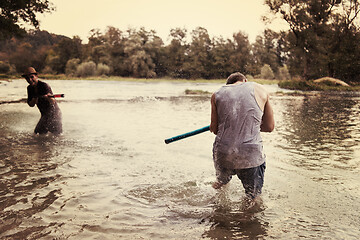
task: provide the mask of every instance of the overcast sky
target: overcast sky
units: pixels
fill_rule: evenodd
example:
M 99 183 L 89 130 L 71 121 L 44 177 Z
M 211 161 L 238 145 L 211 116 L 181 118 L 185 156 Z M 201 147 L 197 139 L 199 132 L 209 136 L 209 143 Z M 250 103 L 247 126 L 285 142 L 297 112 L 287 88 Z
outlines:
M 130 27 L 138 29 L 143 26 L 147 31 L 155 30 L 158 36 L 167 42 L 170 29 L 179 27 L 187 29 L 189 33 L 197 27 L 203 27 L 208 30 L 210 37 L 219 36 L 226 38 L 232 38 L 233 33 L 241 31 L 247 33 L 251 42 L 267 27 L 261 19 L 262 15 L 268 13 L 268 7 L 263 4 L 264 0 L 163 0 L 102 0 L 98 1 L 86 0 L 50 0 L 57 10 L 50 14 L 39 15 L 41 29 L 46 30 L 52 33 L 64 35 L 70 37 L 77 35 L 86 43 L 91 29 L 97 28 L 104 32 L 107 26 L 112 26 L 124 31 Z M 277 30 L 287 27 L 278 20 L 277 22 L 267 26 L 272 29 Z

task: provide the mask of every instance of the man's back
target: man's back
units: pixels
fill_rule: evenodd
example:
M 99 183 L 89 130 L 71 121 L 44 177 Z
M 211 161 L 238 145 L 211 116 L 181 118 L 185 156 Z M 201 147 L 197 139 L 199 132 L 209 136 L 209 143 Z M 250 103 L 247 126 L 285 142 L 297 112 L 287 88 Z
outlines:
M 245 190 L 245 194 L 252 199 L 256 198 L 261 192 L 264 180 L 265 165 L 265 157 L 263 153 L 260 131 L 271 132 L 274 128 L 273 110 L 269 102 L 269 96 L 265 89 L 260 85 L 256 83 L 247 83 L 247 78 L 242 74 L 237 72 L 230 75 L 226 81 L 226 85 L 212 95 L 211 100 L 211 116 L 210 131 L 216 135 L 213 147 L 213 157 L 217 180 L 212 186 L 217 189 L 226 184 L 231 180 L 232 176 L 236 174 L 241 181 Z
M 252 143 L 257 143 L 261 141 L 260 130 L 261 121 L 263 113 L 256 99 L 254 89 L 254 84 L 250 82 L 245 82 L 247 83 L 237 84 L 225 85 L 215 93 L 215 99 L 217 108 L 218 122 L 218 132 L 219 137 L 224 138 L 223 141 L 235 144 Z
M 254 167 L 261 165 L 265 160 L 262 154 L 262 140 L 260 134 L 260 129 L 263 112 L 256 99 L 255 95 L 254 84 L 249 82 L 248 82 L 223 86 L 220 90 L 215 93 L 215 101 L 217 112 L 217 135 L 214 144 L 214 152 L 217 160 L 221 162 L 229 168 L 233 168 L 240 169 Z

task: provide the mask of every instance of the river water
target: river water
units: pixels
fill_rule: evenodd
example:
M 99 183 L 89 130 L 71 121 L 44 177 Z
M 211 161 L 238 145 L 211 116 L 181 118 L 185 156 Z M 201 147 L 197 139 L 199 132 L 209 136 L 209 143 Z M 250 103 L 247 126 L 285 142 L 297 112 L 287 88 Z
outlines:
M 185 94 L 186 89 L 214 92 L 222 84 L 208 83 L 160 83 L 101 81 L 47 81 L 55 93 L 65 93 L 65 98 L 57 99 L 63 115 L 63 135 L 34 136 L 33 131 L 40 116 L 39 111 L 18 100 L 26 97 L 26 81 L 0 82 L 0 239 L 300 239 L 358 239 L 360 232 L 360 109 L 360 93 L 317 93 L 292 95 L 279 93 L 280 89 L 274 85 L 265 85 L 270 93 L 275 115 L 276 125 L 274 132 L 262 134 L 267 161 L 263 194 L 255 206 L 249 206 L 245 200 L 242 185 L 236 177 L 223 189 L 218 192 L 210 187 L 215 177 L 212 159 L 212 146 L 214 134 L 207 132 L 166 145 L 164 139 L 208 125 L 210 120 L 210 95 L 195 96 Z

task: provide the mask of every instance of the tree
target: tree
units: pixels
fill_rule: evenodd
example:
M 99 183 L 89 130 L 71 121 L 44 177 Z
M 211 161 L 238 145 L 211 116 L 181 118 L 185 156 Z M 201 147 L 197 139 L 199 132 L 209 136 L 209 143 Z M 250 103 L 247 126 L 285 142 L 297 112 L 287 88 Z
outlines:
M 283 65 L 285 66 L 279 68 L 278 70 L 278 74 L 277 79 L 282 80 L 290 80 L 291 77 L 287 67 L 287 65 Z
M 283 53 L 284 49 L 281 45 L 281 41 L 280 34 L 268 29 L 266 29 L 263 34 L 263 36 L 257 36 L 255 42 L 252 46 L 252 51 L 254 56 L 257 69 L 261 68 L 265 64 L 270 65 L 273 72 L 277 72 L 279 67 L 283 65 Z
M 335 63 L 337 59 L 347 57 L 339 55 L 342 49 L 346 49 L 357 48 L 357 39 L 351 36 L 356 35 L 359 26 L 356 20 L 360 11 L 360 1 L 358 0 L 296 0 L 266 0 L 265 2 L 270 8 L 273 13 L 278 14 L 288 23 L 291 36 L 289 36 L 290 44 L 291 58 L 289 64 L 292 73 L 296 69 L 299 74 L 308 79 L 315 78 L 326 75 L 333 77 L 346 77 L 345 73 L 341 71 Z M 352 71 L 356 71 L 355 67 L 352 69 L 346 69 Z
M 123 64 L 124 66 L 124 72 L 123 76 L 143 77 L 147 78 L 151 78 L 156 76 L 156 62 L 157 51 L 163 44 L 162 40 L 157 36 L 155 30 L 147 31 L 146 32 L 145 28 L 140 28 L 139 32 L 134 29 L 128 29 L 128 33 L 129 37 L 124 43 L 124 53 L 125 55 Z
M 92 61 L 88 61 L 90 62 L 84 62 L 77 66 L 76 75 L 80 77 L 85 77 L 92 76 L 96 75 L 96 64 Z
M 33 55 L 32 48 L 31 44 L 27 43 L 21 43 L 23 44 L 19 45 L 15 52 L 12 53 L 10 57 L 10 63 L 13 63 L 15 66 L 17 72 L 23 72 L 25 68 L 29 66 L 33 66 L 36 68 L 38 67 L 34 65 L 33 65 L 31 60 Z
M 165 53 L 166 57 L 162 64 L 166 70 L 166 74 L 171 77 L 178 78 L 186 78 L 188 77 L 185 72 L 183 68 L 184 63 L 186 58 L 186 54 L 188 47 L 186 40 L 187 34 L 187 29 L 176 28 L 170 30 L 170 36 L 172 39 L 169 45 L 165 47 Z
M 230 39 L 226 39 L 226 40 L 221 37 L 219 38 L 214 38 L 212 42 L 213 42 L 213 46 L 211 52 L 212 64 L 211 73 L 211 77 L 214 78 L 225 78 L 235 71 L 235 69 L 233 69 L 233 64 L 230 60 L 231 56 L 234 54 L 235 50 L 235 44 Z
M 254 61 L 253 56 L 251 53 L 251 46 L 246 33 L 239 31 L 241 32 L 235 33 L 233 34 L 234 44 L 235 47 L 234 52 L 230 57 L 229 60 L 231 64 L 233 71 L 238 71 L 245 74 L 249 74 L 249 73 L 253 74 L 250 70 L 250 66 L 252 65 Z
M 10 64 L 6 62 L 0 61 L 0 73 L 5 74 L 9 72 L 11 67 L 10 68 Z
M 274 79 L 275 76 L 272 69 L 271 69 L 270 65 L 266 64 L 261 68 L 261 78 L 266 79 L 270 79 L 270 80 Z
M 9 38 L 13 36 L 20 36 L 26 33 L 24 29 L 20 24 L 21 21 L 28 23 L 36 28 L 40 25 L 36 15 L 38 13 L 50 12 L 55 10 L 51 3 L 47 0 L 26 0 L 28 1 L 20 0 L 2 0 L 0 3 L 0 40 Z
M 5 60 L 9 62 L 11 66 L 15 66 L 16 70 L 23 73 L 24 68 L 30 66 L 35 67 L 37 71 L 41 72 L 46 66 L 49 62 L 47 61 L 49 53 L 55 56 L 55 53 L 53 49 L 56 44 L 65 39 L 67 39 L 67 37 L 59 35 L 51 34 L 46 31 L 30 30 L 24 37 L 20 38 L 13 37 L 13 38 L 0 41 L 0 60 Z M 52 70 L 49 65 L 47 69 L 51 69 L 50 73 Z M 55 65 L 59 64 L 54 62 L 54 66 Z
M 110 67 L 105 64 L 101 63 L 99 63 L 96 68 L 96 75 L 101 76 L 109 75 L 110 71 Z
M 107 64 L 110 62 L 109 55 L 109 46 L 105 44 L 101 45 L 95 46 L 92 48 L 91 54 L 91 58 L 96 64 L 103 63 Z
M 50 52 L 47 60 L 47 64 L 56 73 L 65 73 L 66 65 L 69 60 L 74 58 L 78 58 L 81 59 L 82 52 L 82 48 L 81 39 L 77 36 L 75 36 L 71 39 L 66 37 L 61 40 L 56 44 L 53 47 L 51 53 Z
M 192 41 L 189 47 L 187 52 L 188 58 L 184 65 L 184 71 L 192 78 L 203 78 L 207 79 L 211 77 L 208 71 L 211 67 L 210 51 L 212 46 L 212 42 L 206 29 L 201 27 L 197 27 L 196 29 L 192 31 L 191 36 L 192 34 Z
M 74 58 L 69 60 L 68 60 L 66 64 L 65 74 L 69 76 L 75 76 L 77 69 L 77 68 L 80 64 L 80 59 L 76 58 Z

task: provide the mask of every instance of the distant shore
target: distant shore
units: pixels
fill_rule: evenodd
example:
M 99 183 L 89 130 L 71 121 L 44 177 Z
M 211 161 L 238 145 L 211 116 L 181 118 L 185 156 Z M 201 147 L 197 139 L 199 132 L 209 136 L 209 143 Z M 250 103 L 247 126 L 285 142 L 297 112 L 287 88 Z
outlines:
M 284 89 L 302 91 L 360 91 L 360 84 L 355 84 L 348 86 L 343 86 L 334 84 L 327 82 L 321 82 L 321 83 L 310 80 L 282 80 L 256 79 L 249 79 L 249 81 L 257 82 L 257 83 L 265 85 L 271 85 L 275 84 Z M 165 77 L 163 78 L 136 78 L 130 77 L 108 76 L 101 76 L 79 77 L 67 76 L 63 74 L 56 75 L 52 74 L 39 74 L 39 79 L 52 80 L 85 80 L 108 81 L 119 81 L 142 82 L 187 82 L 210 83 L 225 83 L 226 79 L 178 79 Z M 19 75 L 12 75 L 0 74 L 0 81 L 11 81 L 21 79 L 23 78 Z
M 170 78 L 166 77 L 162 78 L 136 78 L 130 77 L 108 76 L 101 76 L 79 77 L 68 76 L 61 74 L 57 75 L 47 74 L 39 74 L 39 79 L 50 80 L 86 80 L 109 81 L 121 81 L 144 82 L 185 82 L 214 83 L 225 83 L 227 79 L 186 79 Z M 280 80 L 257 79 L 250 79 L 249 81 L 257 82 L 261 84 L 265 84 L 269 85 L 274 84 L 278 84 Z M 10 81 L 19 79 L 23 78 L 19 75 L 10 75 L 0 74 L 0 81 Z
M 288 80 L 286 81 L 279 81 L 278 85 L 281 89 L 282 88 L 290 90 L 309 91 L 351 91 L 355 92 L 356 91 L 360 91 L 360 85 L 358 84 L 354 84 L 345 86 L 343 85 L 335 84 L 332 82 L 326 81 L 320 82 L 316 82 L 316 80 L 310 80 L 292 81 Z

